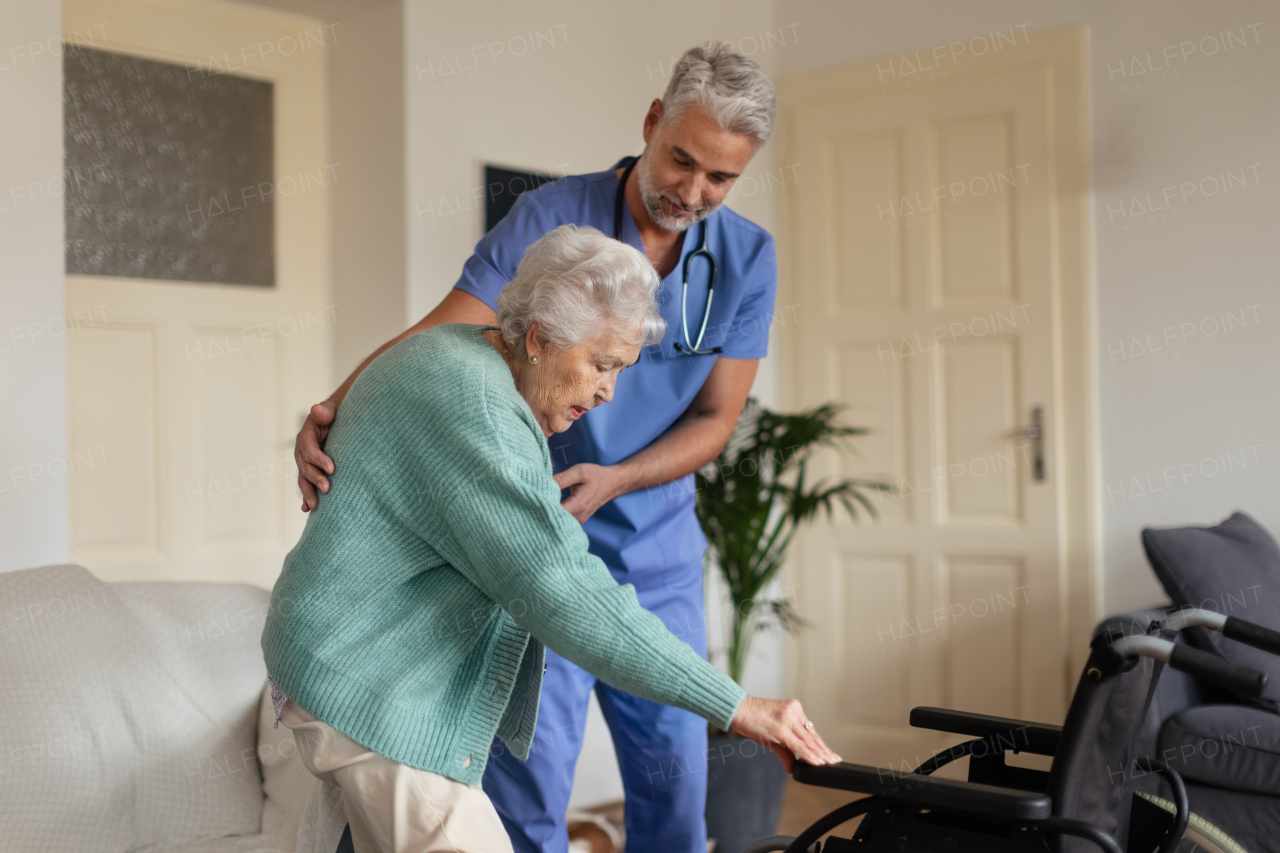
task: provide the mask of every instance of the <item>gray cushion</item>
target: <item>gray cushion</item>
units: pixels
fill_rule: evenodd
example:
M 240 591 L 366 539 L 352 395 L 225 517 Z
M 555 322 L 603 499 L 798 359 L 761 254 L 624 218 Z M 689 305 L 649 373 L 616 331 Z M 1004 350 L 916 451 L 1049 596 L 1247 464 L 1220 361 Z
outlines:
M 1233 791 L 1280 796 L 1280 716 L 1264 709 L 1237 705 L 1201 705 L 1171 717 L 1161 729 L 1156 757 L 1166 762 L 1185 779 Z
M 1174 605 L 1199 607 L 1234 616 L 1280 631 L 1280 547 L 1267 531 L 1245 513 L 1237 512 L 1217 526 L 1143 530 L 1142 539 L 1150 564 Z M 1184 633 L 1189 642 L 1237 663 L 1267 672 L 1269 681 L 1261 705 L 1274 709 L 1280 707 L 1280 657 L 1225 639 L 1219 634 L 1202 629 L 1190 629 Z
M 0 574 L 0 822 L 5 850 L 121 851 L 158 850 L 218 837 L 258 835 L 262 823 L 263 787 L 256 753 L 260 700 L 266 675 L 258 639 L 270 594 L 243 584 L 165 583 L 104 584 L 82 567 L 65 565 Z

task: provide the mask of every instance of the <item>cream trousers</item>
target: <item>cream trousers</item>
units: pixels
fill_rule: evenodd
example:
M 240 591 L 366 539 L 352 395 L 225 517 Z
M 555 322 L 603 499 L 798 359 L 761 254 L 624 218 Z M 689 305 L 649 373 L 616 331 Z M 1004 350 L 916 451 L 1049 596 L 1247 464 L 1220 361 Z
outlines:
M 285 703 L 279 720 L 292 730 L 305 767 L 316 777 L 343 790 L 344 805 L 356 853 L 513 853 L 511 844 L 493 804 L 479 786 L 471 786 L 436 773 L 401 764 L 367 749 L 313 716 L 290 700 Z

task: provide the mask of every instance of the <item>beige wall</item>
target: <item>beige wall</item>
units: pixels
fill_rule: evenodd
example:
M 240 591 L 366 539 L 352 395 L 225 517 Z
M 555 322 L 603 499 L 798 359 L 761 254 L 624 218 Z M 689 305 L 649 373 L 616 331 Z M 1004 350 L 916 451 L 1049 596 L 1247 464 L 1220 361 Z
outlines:
M 68 549 L 65 320 L 63 240 L 61 63 L 60 54 L 61 13 L 59 3 L 0 3 L 0 114 L 5 117 L 0 147 L 0 397 L 5 414 L 0 419 L 0 571 L 66 561 Z
M 1275 378 L 1280 368 L 1280 304 L 1276 301 L 1280 248 L 1274 153 L 1280 149 L 1280 112 L 1275 109 L 1275 82 L 1280 76 L 1280 6 L 1265 0 L 1237 0 L 1227 3 L 1085 0 L 1033 3 L 1022 0 L 898 0 L 777 0 L 776 20 L 799 23 L 802 49 L 779 54 L 780 74 L 904 54 L 994 33 L 1080 23 L 1089 25 L 1094 170 L 1100 461 L 1099 488 L 1102 607 L 1109 613 L 1163 599 L 1142 554 L 1138 535 L 1144 525 L 1212 524 L 1239 507 L 1280 535 L 1280 493 L 1275 486 L 1280 448 L 1280 402 Z M 1211 193 L 1227 171 L 1235 174 L 1230 192 Z M 1142 216 L 1148 195 L 1161 210 Z M 1180 187 L 1195 184 L 1184 199 Z M 1170 186 L 1175 200 L 1162 201 Z

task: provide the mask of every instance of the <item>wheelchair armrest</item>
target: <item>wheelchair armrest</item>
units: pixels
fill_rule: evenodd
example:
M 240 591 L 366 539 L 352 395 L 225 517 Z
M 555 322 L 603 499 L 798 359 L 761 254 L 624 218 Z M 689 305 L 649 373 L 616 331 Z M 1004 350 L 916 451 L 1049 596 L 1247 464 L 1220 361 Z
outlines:
M 1063 730 L 1061 726 L 1052 725 L 932 707 L 917 707 L 911 711 L 909 719 L 911 726 L 981 738 L 992 738 L 994 744 L 1004 749 L 1050 756 L 1054 755 Z
M 847 763 L 817 767 L 797 760 L 792 774 L 795 781 L 810 785 L 870 794 L 925 808 L 951 810 L 1010 820 L 1027 821 L 1043 820 L 1051 815 L 1051 799 L 1044 794 L 937 777 L 909 774 L 891 770 Z

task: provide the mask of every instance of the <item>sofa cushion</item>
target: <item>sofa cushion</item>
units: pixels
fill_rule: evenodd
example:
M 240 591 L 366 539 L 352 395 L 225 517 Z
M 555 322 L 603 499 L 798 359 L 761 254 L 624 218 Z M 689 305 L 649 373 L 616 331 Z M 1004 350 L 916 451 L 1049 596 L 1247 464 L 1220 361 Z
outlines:
M 99 851 L 161 850 L 210 838 L 258 834 L 262 815 L 263 792 L 256 752 L 259 703 L 266 674 L 258 641 L 270 594 L 249 585 L 192 583 L 103 583 L 82 567 L 63 565 L 0 574 L 0 816 L 5 849 Z
M 1239 511 L 1215 527 L 1145 528 L 1141 535 L 1148 559 L 1159 581 L 1174 604 L 1207 609 L 1280 630 L 1280 547 L 1267 531 L 1247 515 Z M 1272 709 L 1280 708 L 1280 658 L 1229 639 L 1205 629 L 1195 628 L 1182 632 L 1191 644 L 1267 673 L 1269 683 L 1262 700 L 1240 699 Z
M 1160 731 L 1157 757 L 1166 762 L 1186 779 L 1233 791 L 1280 796 L 1280 716 L 1264 709 L 1237 705 L 1211 705 L 1196 706 L 1168 719 Z

